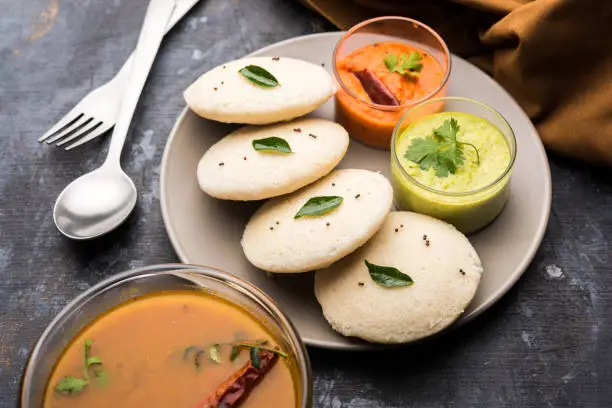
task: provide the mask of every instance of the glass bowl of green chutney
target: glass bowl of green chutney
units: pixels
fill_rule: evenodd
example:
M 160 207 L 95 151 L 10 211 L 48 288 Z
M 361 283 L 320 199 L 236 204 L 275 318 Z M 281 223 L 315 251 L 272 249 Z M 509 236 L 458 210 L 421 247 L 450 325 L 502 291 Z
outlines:
M 466 235 L 482 229 L 492 222 L 502 211 L 510 194 L 510 180 L 516 156 L 516 138 L 510 125 L 502 115 L 490 106 L 475 100 L 459 97 L 444 97 L 429 100 L 412 108 L 405 113 L 394 129 L 391 146 L 391 180 L 394 190 L 395 205 L 398 209 L 420 213 L 448 222 Z

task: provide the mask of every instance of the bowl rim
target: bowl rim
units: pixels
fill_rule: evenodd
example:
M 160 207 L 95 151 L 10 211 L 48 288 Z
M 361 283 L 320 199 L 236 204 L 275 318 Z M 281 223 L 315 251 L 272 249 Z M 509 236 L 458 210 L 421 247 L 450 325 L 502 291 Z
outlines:
M 517 152 L 518 147 L 514 131 L 509 123 L 501 113 L 486 103 L 474 99 L 463 97 L 448 96 L 446 97 L 434 98 L 420 103 L 409 109 L 405 112 L 397 123 L 393 131 L 391 142 L 391 159 L 397 166 L 400 170 L 403 177 L 422 189 L 431 193 L 447 197 L 465 197 L 475 195 L 486 191 L 501 183 L 508 174 L 510 174 L 516 160 Z M 500 119 L 503 124 L 507 127 L 510 135 L 510 160 L 507 166 L 501 174 L 491 182 L 483 186 L 476 189 L 463 192 L 450 192 L 435 189 L 422 183 L 410 175 L 402 165 L 396 147 L 396 143 L 402 124 L 409 114 L 415 110 L 427 104 L 439 102 L 443 103 L 448 101 L 457 101 L 475 104 L 489 111 Z
M 114 274 L 92 286 L 75 297 L 52 319 L 38 338 L 29 356 L 24 369 L 21 383 L 20 402 L 21 407 L 30 407 L 27 399 L 30 395 L 30 389 L 32 381 L 36 374 L 34 368 L 42 361 L 41 349 L 51 333 L 65 317 L 100 294 L 104 289 L 121 284 L 137 277 L 149 275 L 164 274 L 178 271 L 195 273 L 210 278 L 215 279 L 235 290 L 241 289 L 245 291 L 270 312 L 274 320 L 278 322 L 297 352 L 295 357 L 299 364 L 298 370 L 301 393 L 300 407 L 312 407 L 313 390 L 311 364 L 306 347 L 292 322 L 270 297 L 254 285 L 230 273 L 209 266 L 179 263 L 164 263 L 140 267 Z
M 369 108 L 385 111 L 397 111 L 412 107 L 428 100 L 433 96 L 442 91 L 449 81 L 452 69 L 452 60 L 450 51 L 446 43 L 440 34 L 424 23 L 411 18 L 400 16 L 381 16 L 363 21 L 353 26 L 344 33 L 334 48 L 332 55 L 332 71 L 337 82 L 344 91 L 354 99 L 365 105 Z M 423 29 L 429 33 L 438 41 L 442 48 L 447 64 L 444 76 L 438 86 L 432 91 L 419 99 L 410 101 L 409 103 L 395 106 L 384 105 L 378 104 L 364 100 L 359 97 L 350 89 L 346 86 L 339 76 L 337 67 L 338 55 L 341 45 L 353 34 L 358 30 L 370 24 L 387 20 L 401 21 L 415 25 Z

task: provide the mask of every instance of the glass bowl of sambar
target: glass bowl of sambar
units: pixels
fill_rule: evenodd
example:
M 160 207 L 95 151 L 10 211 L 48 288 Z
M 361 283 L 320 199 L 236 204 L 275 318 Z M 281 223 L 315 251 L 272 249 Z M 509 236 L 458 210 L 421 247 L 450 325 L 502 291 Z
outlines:
M 167 264 L 143 267 L 115 275 L 97 284 L 77 297 L 56 316 L 40 337 L 32 352 L 23 377 L 21 399 L 21 408 L 38 408 L 168 406 L 189 408 L 215 406 L 260 408 L 274 406 L 312 408 L 312 386 L 310 365 L 306 349 L 293 325 L 273 301 L 256 287 L 230 274 L 207 267 L 182 264 Z

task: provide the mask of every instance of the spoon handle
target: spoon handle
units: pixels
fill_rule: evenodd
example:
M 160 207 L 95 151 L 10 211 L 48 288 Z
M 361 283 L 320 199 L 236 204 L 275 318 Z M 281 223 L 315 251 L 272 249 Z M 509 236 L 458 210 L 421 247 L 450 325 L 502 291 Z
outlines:
M 176 0 L 151 0 L 149 4 L 133 58 L 129 80 L 122 99 L 118 119 L 113 131 L 107 158 L 104 164 L 120 165 L 121 152 L 136 108 L 141 94 L 165 33 L 170 18 L 176 6 Z

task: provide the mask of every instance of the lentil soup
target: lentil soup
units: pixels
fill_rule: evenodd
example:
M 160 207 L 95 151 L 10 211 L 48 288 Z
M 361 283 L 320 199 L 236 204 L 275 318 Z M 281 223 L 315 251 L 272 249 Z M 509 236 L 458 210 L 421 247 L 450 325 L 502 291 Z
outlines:
M 54 370 L 46 391 L 44 408 L 70 408 L 77 407 L 100 408 L 145 407 L 152 408 L 239 407 L 246 408 L 297 407 L 300 393 L 295 384 L 296 366 L 293 356 L 286 354 L 280 342 L 250 313 L 216 296 L 204 292 L 168 291 L 140 297 L 118 306 L 100 317 L 82 331 L 65 350 Z

